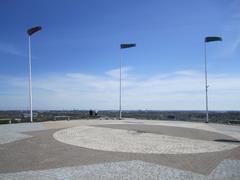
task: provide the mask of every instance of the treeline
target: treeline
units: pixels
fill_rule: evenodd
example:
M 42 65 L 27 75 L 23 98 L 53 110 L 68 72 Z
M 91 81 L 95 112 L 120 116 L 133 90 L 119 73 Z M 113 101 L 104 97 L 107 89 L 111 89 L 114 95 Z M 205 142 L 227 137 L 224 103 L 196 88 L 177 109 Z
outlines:
M 206 116 L 204 111 L 148 111 L 139 110 L 137 111 L 123 111 L 122 116 L 128 118 L 144 119 L 151 120 L 172 120 L 189 121 L 193 121 L 204 122 Z M 34 111 L 34 121 L 45 121 L 54 120 L 54 116 L 70 116 L 70 119 L 74 120 L 75 119 L 84 119 L 89 118 L 89 111 L 84 110 L 62 111 Z M 210 122 L 240 124 L 240 111 L 210 111 L 209 116 Z M 29 112 L 25 111 L 0 111 L 0 119 L 8 118 L 15 119 L 21 119 L 21 122 L 25 122 L 29 121 Z M 98 111 L 98 117 L 110 118 L 110 119 L 114 118 L 118 118 L 120 112 L 116 111 L 109 111 Z

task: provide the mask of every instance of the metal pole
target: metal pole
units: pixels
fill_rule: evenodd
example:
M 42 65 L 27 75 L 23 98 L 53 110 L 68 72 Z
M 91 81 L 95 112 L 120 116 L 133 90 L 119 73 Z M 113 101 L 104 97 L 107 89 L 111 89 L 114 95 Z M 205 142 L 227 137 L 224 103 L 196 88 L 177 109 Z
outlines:
M 29 97 L 30 113 L 30 119 L 31 123 L 33 122 L 33 118 L 32 105 L 32 74 L 31 70 L 32 72 L 31 65 L 31 37 L 29 34 Z
M 122 117 L 122 101 L 121 103 L 122 99 L 122 86 L 121 88 L 122 84 L 122 81 L 121 83 L 122 79 L 122 62 L 121 51 L 120 53 L 120 71 L 119 69 L 120 76 L 120 80 L 119 84 L 120 82 L 119 87 L 119 118 L 121 121 Z
M 207 72 L 207 62 L 206 47 L 206 42 L 204 42 L 204 47 L 205 61 L 205 84 L 206 98 L 206 121 L 204 122 L 208 123 L 209 120 L 208 117 L 209 119 L 208 114 L 208 89 L 209 85 L 208 87 Z

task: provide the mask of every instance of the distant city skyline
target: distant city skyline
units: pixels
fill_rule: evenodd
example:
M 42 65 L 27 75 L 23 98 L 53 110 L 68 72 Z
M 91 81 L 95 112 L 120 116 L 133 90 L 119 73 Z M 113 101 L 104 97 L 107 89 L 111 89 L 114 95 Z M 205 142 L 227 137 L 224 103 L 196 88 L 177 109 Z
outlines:
M 207 44 L 209 80 L 209 110 L 240 110 L 240 1 L 236 0 L 223 1 L 213 0 L 192 1 L 188 0 L 178 1 L 174 0 L 132 1 L 89 0 L 75 1 L 33 1 L 29 0 L 21 1 L 13 0 L 0 2 L 0 17 L 1 21 L 0 42 L 0 110 L 28 110 L 28 40 L 26 30 L 31 27 L 41 25 L 43 30 L 32 38 L 32 57 L 33 105 L 33 109 L 47 110 L 56 109 L 61 110 L 82 109 L 117 110 L 119 97 L 119 58 L 123 58 L 123 110 L 205 110 L 204 87 L 204 37 L 214 35 L 223 37 L 222 43 Z M 137 47 L 123 53 L 120 50 L 120 43 L 136 43 Z

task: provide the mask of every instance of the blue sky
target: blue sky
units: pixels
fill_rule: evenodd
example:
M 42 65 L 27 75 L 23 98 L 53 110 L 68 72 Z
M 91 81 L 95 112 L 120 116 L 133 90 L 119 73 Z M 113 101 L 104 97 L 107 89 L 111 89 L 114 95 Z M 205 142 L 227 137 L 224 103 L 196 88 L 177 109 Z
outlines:
M 208 57 L 210 109 L 215 110 L 240 110 L 240 75 L 239 71 L 240 63 L 240 1 L 236 0 L 160 0 L 141 1 L 137 0 L 123 0 L 119 1 L 105 0 L 100 1 L 94 0 L 68 1 L 26 0 L 22 1 L 12 0 L 2 0 L 0 4 L 0 18 L 1 24 L 0 37 L 0 109 L 28 109 L 28 42 L 26 29 L 36 25 L 41 25 L 43 30 L 32 37 L 33 101 L 34 109 L 118 109 L 118 76 L 119 58 L 123 57 L 124 74 L 123 109 L 193 110 L 199 110 L 204 109 L 204 69 L 203 40 L 206 35 L 218 35 L 223 37 L 223 42 L 210 43 L 207 47 Z M 120 51 L 119 43 L 132 42 L 137 44 L 136 48 Z

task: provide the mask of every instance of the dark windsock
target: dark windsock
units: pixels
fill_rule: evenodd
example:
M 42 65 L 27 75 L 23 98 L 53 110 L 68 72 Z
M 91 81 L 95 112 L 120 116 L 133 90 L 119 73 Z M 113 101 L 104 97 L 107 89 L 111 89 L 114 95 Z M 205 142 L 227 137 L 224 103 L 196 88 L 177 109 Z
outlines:
M 214 36 L 210 36 L 205 38 L 205 42 L 209 42 L 218 41 L 222 41 L 222 38 L 220 37 Z
M 136 47 L 136 44 L 121 44 L 120 47 L 122 49 L 127 48 Z
M 35 33 L 43 29 L 42 28 L 41 26 L 37 26 L 32 28 L 31 28 L 27 30 L 27 34 L 30 36 Z

